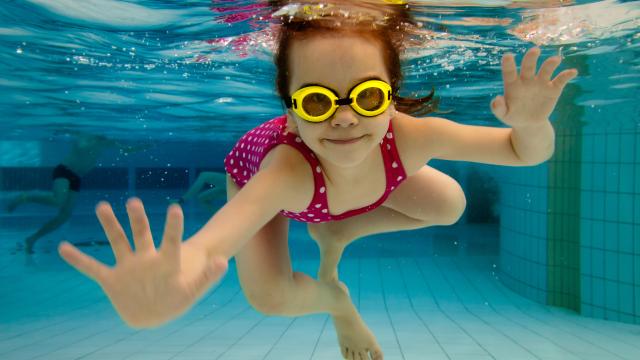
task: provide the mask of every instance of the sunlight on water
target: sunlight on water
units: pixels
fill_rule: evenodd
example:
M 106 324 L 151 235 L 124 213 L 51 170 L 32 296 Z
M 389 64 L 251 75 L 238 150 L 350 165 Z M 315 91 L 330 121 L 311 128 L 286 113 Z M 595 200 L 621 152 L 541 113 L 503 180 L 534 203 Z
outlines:
M 114 0 L 62 1 L 29 0 L 8 2 L 0 8 L 0 71 L 7 75 L 0 79 L 0 88 L 6 96 L 0 99 L 0 108 L 6 120 L 1 123 L 4 136 L 22 138 L 27 127 L 31 136 L 45 137 L 52 131 L 71 127 L 98 131 L 106 121 L 110 124 L 108 131 L 119 137 L 144 136 L 163 137 L 170 129 L 185 137 L 199 138 L 211 126 L 224 130 L 216 135 L 219 139 L 232 139 L 262 120 L 282 113 L 283 108 L 275 94 L 271 59 L 274 43 L 271 15 L 274 11 L 264 1 L 152 1 L 127 2 Z M 624 104 L 638 95 L 640 2 L 608 0 L 596 2 L 547 1 L 412 1 L 411 8 L 421 30 L 412 37 L 404 56 L 404 92 L 419 95 L 435 88 L 444 110 L 457 112 L 459 121 L 495 122 L 488 110 L 488 100 L 502 91 L 499 70 L 501 56 L 508 51 L 520 54 L 533 45 L 542 46 L 544 55 L 561 54 L 567 59 L 588 54 L 595 63 L 599 58 L 616 51 L 623 63 L 617 73 L 608 75 L 608 97 L 583 99 L 582 105 Z M 589 74 L 575 81 L 587 83 Z M 182 126 L 175 130 L 177 120 Z

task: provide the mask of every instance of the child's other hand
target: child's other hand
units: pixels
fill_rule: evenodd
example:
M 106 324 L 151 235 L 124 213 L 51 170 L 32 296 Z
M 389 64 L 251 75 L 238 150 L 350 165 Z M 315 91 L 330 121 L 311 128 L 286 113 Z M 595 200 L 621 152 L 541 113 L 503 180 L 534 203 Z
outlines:
M 207 290 L 223 276 L 227 268 L 227 260 L 222 258 L 208 259 L 205 251 L 188 242 L 182 243 L 183 229 L 183 213 L 178 205 L 169 206 L 162 243 L 159 249 L 155 248 L 147 217 L 141 201 L 135 198 L 128 201 L 127 209 L 134 238 L 135 252 L 131 249 L 130 244 L 109 203 L 103 202 L 96 207 L 96 213 L 112 247 L 116 260 L 116 265 L 111 268 L 87 255 L 68 243 L 62 243 L 59 248 L 60 255 L 70 264 L 78 270 L 99 283 L 121 317 L 131 327 L 142 328 L 158 326 L 180 315 L 190 308 Z
M 552 74 L 561 62 L 561 58 L 557 56 L 550 57 L 542 64 L 538 73 L 536 75 L 536 65 L 541 51 L 537 46 L 527 52 L 523 58 L 519 75 L 518 74 L 513 53 L 504 55 L 502 61 L 502 69 L 504 88 L 504 96 L 497 96 L 491 103 L 491 109 L 494 115 L 504 123 L 512 127 L 535 126 L 547 121 L 555 106 L 566 84 L 578 74 L 576 69 L 565 70 L 558 74 L 555 78 L 551 79 Z

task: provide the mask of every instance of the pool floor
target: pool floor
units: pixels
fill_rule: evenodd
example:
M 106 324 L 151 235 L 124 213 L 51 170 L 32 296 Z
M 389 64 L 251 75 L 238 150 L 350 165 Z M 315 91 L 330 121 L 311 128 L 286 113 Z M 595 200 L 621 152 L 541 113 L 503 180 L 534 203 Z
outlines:
M 493 271 L 494 258 L 483 256 L 436 257 L 355 257 L 344 259 L 340 269 L 340 276 L 350 288 L 352 299 L 378 338 L 387 359 L 640 359 L 640 326 L 587 318 L 560 309 L 543 306 L 515 294 L 501 284 Z M 249 306 L 239 287 L 233 262 L 225 279 L 183 317 L 159 329 L 136 331 L 124 326 L 96 285 L 63 266 L 45 270 L 20 256 L 12 255 L 14 264 L 5 268 L 23 272 L 19 278 L 7 271 L 2 274 L 4 293 L 1 298 L 0 358 L 7 360 L 36 359 L 123 359 L 186 360 L 213 359 L 242 360 L 259 359 L 286 360 L 290 359 L 331 360 L 340 359 L 335 332 L 327 315 L 316 315 L 294 318 L 263 316 Z M 313 274 L 317 268 L 317 260 L 304 259 L 294 263 L 294 269 Z

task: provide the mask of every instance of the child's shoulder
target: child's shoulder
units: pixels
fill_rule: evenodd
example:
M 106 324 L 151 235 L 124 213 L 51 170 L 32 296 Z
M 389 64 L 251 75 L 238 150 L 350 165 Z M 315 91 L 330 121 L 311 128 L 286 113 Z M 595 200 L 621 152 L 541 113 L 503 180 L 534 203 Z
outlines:
M 433 157 L 434 149 L 432 148 L 434 132 L 432 124 L 439 121 L 441 118 L 433 117 L 426 117 L 418 118 L 402 112 L 397 112 L 393 119 L 393 129 L 400 158 L 403 163 L 408 174 L 412 174 L 421 168 Z
M 265 171 L 274 172 L 283 186 L 287 188 L 292 197 L 292 205 L 288 210 L 296 211 L 304 209 L 312 200 L 315 186 L 313 173 L 308 162 L 302 154 L 295 148 L 284 144 L 280 144 L 271 149 L 260 164 L 260 172 Z

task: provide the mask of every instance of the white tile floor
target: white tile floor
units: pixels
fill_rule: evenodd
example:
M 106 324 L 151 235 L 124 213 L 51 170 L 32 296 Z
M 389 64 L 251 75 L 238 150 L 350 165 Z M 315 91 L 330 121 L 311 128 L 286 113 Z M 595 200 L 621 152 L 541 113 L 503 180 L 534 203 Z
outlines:
M 494 258 L 489 256 L 425 256 L 430 253 L 449 254 L 456 249 L 436 246 L 438 234 L 413 232 L 386 235 L 383 241 L 371 239 L 342 262 L 340 277 L 349 287 L 354 302 L 378 338 L 387 359 L 563 359 L 640 359 L 640 326 L 586 318 L 564 310 L 542 306 L 517 295 L 505 288 L 495 276 Z M 197 360 L 201 359 L 246 360 L 331 360 L 340 359 L 335 332 L 327 315 L 316 315 L 297 318 L 267 317 L 258 313 L 249 306 L 241 292 L 233 266 L 221 284 L 205 296 L 200 303 L 181 319 L 155 330 L 135 331 L 123 325 L 98 287 L 69 268 L 53 252 L 54 240 L 43 240 L 35 256 L 27 257 L 12 250 L 14 240 L 0 242 L 0 360 L 40 359 L 135 360 Z M 57 237 L 73 234 L 77 238 L 100 240 L 97 221 L 91 216 L 86 218 L 77 217 L 67 229 L 62 229 Z M 295 228 L 291 248 L 307 255 L 295 257 L 294 269 L 313 275 L 317 268 L 317 260 Z M 28 221 L 17 222 L 4 218 L 0 235 L 4 239 L 22 239 L 35 226 Z M 98 258 L 109 259 L 109 249 L 101 246 L 83 248 Z M 460 238 L 473 234 L 475 242 L 486 229 L 456 230 L 454 235 Z M 453 234 L 443 236 L 447 243 Z M 397 246 L 399 240 L 404 240 L 402 248 Z
M 340 275 L 350 288 L 353 300 L 378 338 L 385 352 L 386 359 L 640 359 L 640 326 L 636 326 L 581 317 L 569 312 L 539 305 L 509 292 L 492 274 L 492 260 L 486 257 L 465 257 L 345 258 Z M 46 270 L 31 264 L 20 278 L 12 276 L 20 266 L 4 264 L 0 305 L 0 358 L 8 360 L 33 359 L 124 359 L 131 360 L 154 359 L 220 359 L 237 360 L 260 359 L 278 360 L 295 359 L 340 359 L 334 330 L 327 316 L 317 315 L 298 318 L 264 317 L 249 307 L 239 287 L 233 266 L 224 281 L 184 317 L 162 328 L 148 331 L 135 331 L 125 327 L 95 285 L 62 267 Z M 299 270 L 313 274 L 318 262 L 304 259 L 294 265 Z

